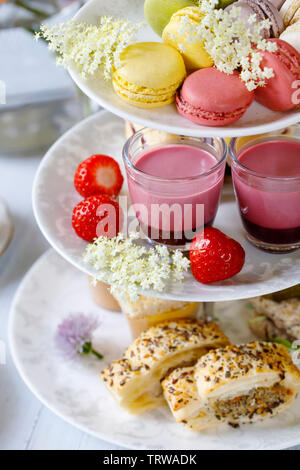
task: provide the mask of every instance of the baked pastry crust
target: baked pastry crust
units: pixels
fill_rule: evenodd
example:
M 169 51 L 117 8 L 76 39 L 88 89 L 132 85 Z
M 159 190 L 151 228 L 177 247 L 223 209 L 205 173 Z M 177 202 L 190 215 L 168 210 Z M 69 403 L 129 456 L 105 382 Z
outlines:
M 165 299 L 151 297 L 140 295 L 138 300 L 133 302 L 128 298 L 116 297 L 121 307 L 123 312 L 127 315 L 132 318 L 143 318 L 145 317 L 161 315 L 165 313 L 170 313 L 173 311 L 183 310 L 190 306 L 199 305 L 199 303 L 195 303 L 183 301 L 177 301 Z
M 212 349 L 230 344 L 229 340 L 215 323 L 206 323 L 192 320 L 183 319 L 176 321 L 163 322 L 142 333 L 127 350 L 120 360 L 115 361 L 101 372 L 101 376 L 107 388 L 111 392 L 118 404 L 129 412 L 135 414 L 144 412 L 166 404 L 162 393 L 161 380 L 176 367 L 194 365 L 198 359 Z
M 190 429 L 199 430 L 225 423 L 235 425 L 260 421 L 271 416 L 275 416 L 293 403 L 300 389 L 300 372 L 293 363 L 287 350 L 283 345 L 261 342 L 254 342 L 245 345 L 237 346 L 228 346 L 222 349 L 213 350 L 201 358 L 194 367 L 177 369 L 172 372 L 162 383 L 165 397 L 176 420 L 187 425 Z
M 254 316 L 264 315 L 267 317 L 264 323 L 265 328 L 261 328 L 260 324 L 255 322 L 253 323 L 249 322 L 249 326 L 252 332 L 260 337 L 265 334 L 264 339 L 274 338 L 276 336 L 282 336 L 292 341 L 295 340 L 300 339 L 300 298 L 293 298 L 284 300 L 277 302 L 271 299 L 263 297 L 252 298 L 251 302 L 255 309 Z
M 144 331 L 157 324 L 166 321 L 177 321 L 178 319 L 185 318 L 196 319 L 199 311 L 200 303 L 196 302 L 175 301 L 173 300 L 163 299 L 140 295 L 138 299 L 133 302 L 127 297 L 125 299 L 116 295 L 122 310 L 126 317 L 133 337 L 135 339 Z

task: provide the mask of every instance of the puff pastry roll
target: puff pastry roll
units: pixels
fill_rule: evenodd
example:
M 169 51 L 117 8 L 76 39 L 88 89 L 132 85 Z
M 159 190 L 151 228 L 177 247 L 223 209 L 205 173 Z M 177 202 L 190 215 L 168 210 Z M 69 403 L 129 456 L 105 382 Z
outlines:
M 228 339 L 215 323 L 205 323 L 193 320 L 182 319 L 175 321 L 163 322 L 142 333 L 127 350 L 122 359 L 115 361 L 100 373 L 107 388 L 111 392 L 118 404 L 129 412 L 135 414 L 144 412 L 166 404 L 161 387 L 161 381 L 170 371 L 179 366 L 186 366 L 194 364 L 203 355 L 213 348 L 217 348 L 230 344 Z
M 293 363 L 287 350 L 283 345 L 263 342 L 254 342 L 245 345 L 237 346 L 228 346 L 222 349 L 213 350 L 201 358 L 194 367 L 183 368 L 174 370 L 162 383 L 164 395 L 177 422 L 183 423 L 193 430 L 199 430 L 225 423 L 235 426 L 245 423 L 252 423 L 276 415 L 294 402 L 300 389 L 300 372 Z

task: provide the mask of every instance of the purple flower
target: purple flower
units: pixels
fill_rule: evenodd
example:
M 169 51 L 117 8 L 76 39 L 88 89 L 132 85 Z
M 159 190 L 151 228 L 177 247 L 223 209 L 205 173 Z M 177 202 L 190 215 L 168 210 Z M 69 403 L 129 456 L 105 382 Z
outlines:
M 95 316 L 79 313 L 69 315 L 58 327 L 55 337 L 55 342 L 57 346 L 64 355 L 70 358 L 74 358 L 77 355 L 82 355 L 92 353 L 98 358 L 101 359 L 104 357 L 92 348 L 92 332 L 99 327 L 99 322 Z

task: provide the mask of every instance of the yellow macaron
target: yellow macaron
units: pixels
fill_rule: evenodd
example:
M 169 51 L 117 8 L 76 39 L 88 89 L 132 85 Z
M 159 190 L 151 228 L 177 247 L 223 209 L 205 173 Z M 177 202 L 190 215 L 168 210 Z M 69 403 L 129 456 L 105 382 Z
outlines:
M 204 48 L 203 43 L 198 40 L 196 36 L 196 28 L 201 22 L 204 16 L 199 7 L 187 7 L 178 11 L 171 17 L 170 21 L 164 30 L 162 36 L 163 42 L 172 46 L 179 50 L 184 60 L 186 67 L 189 71 L 194 71 L 203 68 L 212 66 L 213 62 L 211 58 Z M 189 27 L 195 27 L 195 33 L 183 31 L 185 30 L 183 23 L 187 17 L 189 21 Z M 195 36 L 193 41 L 193 35 Z
M 178 51 L 169 45 L 156 42 L 146 42 L 133 44 L 125 49 L 120 56 L 120 66 L 113 72 L 113 86 L 115 91 L 120 98 L 137 107 L 144 108 L 153 108 L 166 105 L 174 101 L 176 91 L 182 83 L 186 76 L 186 71 L 183 59 Z

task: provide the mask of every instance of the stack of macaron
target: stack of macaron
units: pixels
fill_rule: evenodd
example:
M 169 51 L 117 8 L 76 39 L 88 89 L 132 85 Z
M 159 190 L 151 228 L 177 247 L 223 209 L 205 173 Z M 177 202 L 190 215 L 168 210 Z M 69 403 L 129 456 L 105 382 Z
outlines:
M 277 52 L 261 52 L 261 66 L 272 68 L 274 76 L 267 80 L 265 87 L 259 86 L 255 91 L 250 91 L 242 80 L 237 70 L 232 74 L 226 74 L 215 67 L 212 59 L 197 35 L 197 27 L 201 25 L 205 15 L 196 0 L 145 0 L 145 16 L 153 30 L 162 36 L 162 42 L 147 42 L 132 44 L 121 53 L 119 66 L 113 72 L 113 87 L 118 96 L 131 105 L 142 108 L 157 108 L 176 101 L 177 110 L 181 115 L 199 125 L 214 126 L 222 126 L 230 124 L 240 119 L 255 99 L 260 103 L 274 111 L 284 111 L 296 108 L 300 104 L 295 97 L 299 91 L 300 69 L 300 54 L 297 50 L 299 39 L 300 0 L 219 0 L 219 7 L 230 11 L 234 5 L 240 6 L 239 14 L 247 20 L 254 15 L 257 21 L 269 20 L 270 27 L 263 29 L 261 33 L 264 40 L 276 42 Z M 187 36 L 182 25 L 187 17 L 190 30 Z
M 284 25 L 286 29 L 284 31 L 279 38 L 287 42 L 291 45 L 300 53 L 300 0 L 286 0 L 281 7 L 280 12 L 283 19 Z
M 254 99 L 273 111 L 285 111 L 297 108 L 300 104 L 299 90 L 300 72 L 300 54 L 288 43 L 277 38 L 269 39 L 277 44 L 277 51 L 273 53 L 262 51 L 262 66 L 272 68 L 274 76 L 268 80 L 265 86 L 256 88 L 255 92 L 250 92 L 241 80 L 237 72 L 231 75 L 227 75 L 214 67 L 204 68 L 190 74 L 185 80 L 176 97 L 177 111 L 186 118 L 200 125 L 213 126 L 223 126 L 234 122 L 241 118 Z

